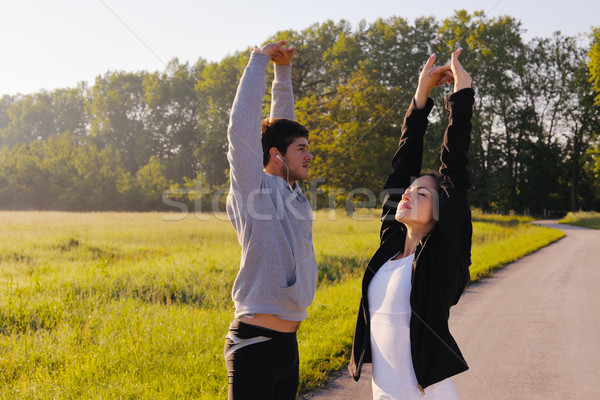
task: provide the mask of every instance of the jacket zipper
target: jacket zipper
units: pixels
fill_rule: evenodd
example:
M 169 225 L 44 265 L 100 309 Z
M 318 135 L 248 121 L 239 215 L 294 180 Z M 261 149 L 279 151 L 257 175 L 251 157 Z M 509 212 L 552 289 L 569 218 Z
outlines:
M 420 396 L 421 398 L 425 396 L 425 391 L 420 384 L 418 385 L 417 386 L 417 387 L 421 393 Z

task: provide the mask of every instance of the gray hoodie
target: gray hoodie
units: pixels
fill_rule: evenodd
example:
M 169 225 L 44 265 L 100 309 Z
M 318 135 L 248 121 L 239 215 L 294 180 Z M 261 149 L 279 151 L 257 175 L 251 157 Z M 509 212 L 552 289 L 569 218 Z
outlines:
M 227 200 L 227 211 L 242 247 L 240 269 L 233 287 L 232 294 L 236 310 L 235 317 L 259 313 L 272 314 L 284 320 L 301 321 L 307 317 L 306 308 L 313 302 L 317 275 L 317 269 L 312 242 L 312 211 L 306 198 L 296 183 L 292 188 L 284 179 L 264 172 L 261 139 L 261 109 L 266 87 L 265 71 L 270 60 L 265 54 L 253 53 L 241 79 L 232 107 L 228 130 L 229 147 L 227 156 L 230 164 L 230 190 Z M 272 88 L 271 118 L 282 118 L 294 120 L 294 103 L 291 81 L 291 65 L 275 66 L 275 77 Z

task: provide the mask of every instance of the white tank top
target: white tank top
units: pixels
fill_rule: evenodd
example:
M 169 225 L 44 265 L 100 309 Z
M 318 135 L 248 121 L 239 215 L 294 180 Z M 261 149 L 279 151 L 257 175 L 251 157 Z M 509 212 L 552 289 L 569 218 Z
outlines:
M 397 314 L 411 313 L 410 304 L 411 280 L 412 261 L 414 257 L 414 253 L 408 256 L 398 260 L 388 260 L 377 272 L 370 283 L 368 290 L 368 301 L 370 314 L 379 313 L 398 315 Z
M 414 258 L 414 254 L 398 260 L 389 260 L 378 270 L 369 285 L 368 292 L 368 298 L 371 327 L 371 349 L 373 369 L 373 376 L 372 387 L 374 400 L 407 400 L 412 399 L 451 400 L 457 400 L 458 396 L 451 382 L 447 379 L 425 388 L 425 396 L 421 396 L 412 363 L 410 340 L 410 324 L 411 312 L 410 303 L 412 263 Z

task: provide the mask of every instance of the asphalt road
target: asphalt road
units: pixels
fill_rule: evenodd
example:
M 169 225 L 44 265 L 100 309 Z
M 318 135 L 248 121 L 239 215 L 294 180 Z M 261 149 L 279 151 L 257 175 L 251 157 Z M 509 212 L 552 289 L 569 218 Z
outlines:
M 494 275 L 468 287 L 458 304 L 452 309 L 450 323 L 451 330 L 471 369 L 451 379 L 461 400 L 600 399 L 600 231 L 558 224 L 553 221 L 538 221 L 542 225 L 556 228 L 566 232 L 566 237 L 498 271 Z M 360 381 L 356 384 L 345 372 L 325 389 L 304 397 L 313 400 L 371 399 L 370 368 L 366 368 Z

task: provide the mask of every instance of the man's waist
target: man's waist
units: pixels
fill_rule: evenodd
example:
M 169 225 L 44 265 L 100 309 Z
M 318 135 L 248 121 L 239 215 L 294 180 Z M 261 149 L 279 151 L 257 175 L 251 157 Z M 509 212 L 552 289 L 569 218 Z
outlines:
M 271 314 L 252 314 L 250 315 L 244 315 L 237 318 L 240 321 L 246 324 L 258 326 L 280 332 L 291 333 L 296 332 L 299 328 L 301 321 L 291 321 L 282 319 L 275 316 Z

